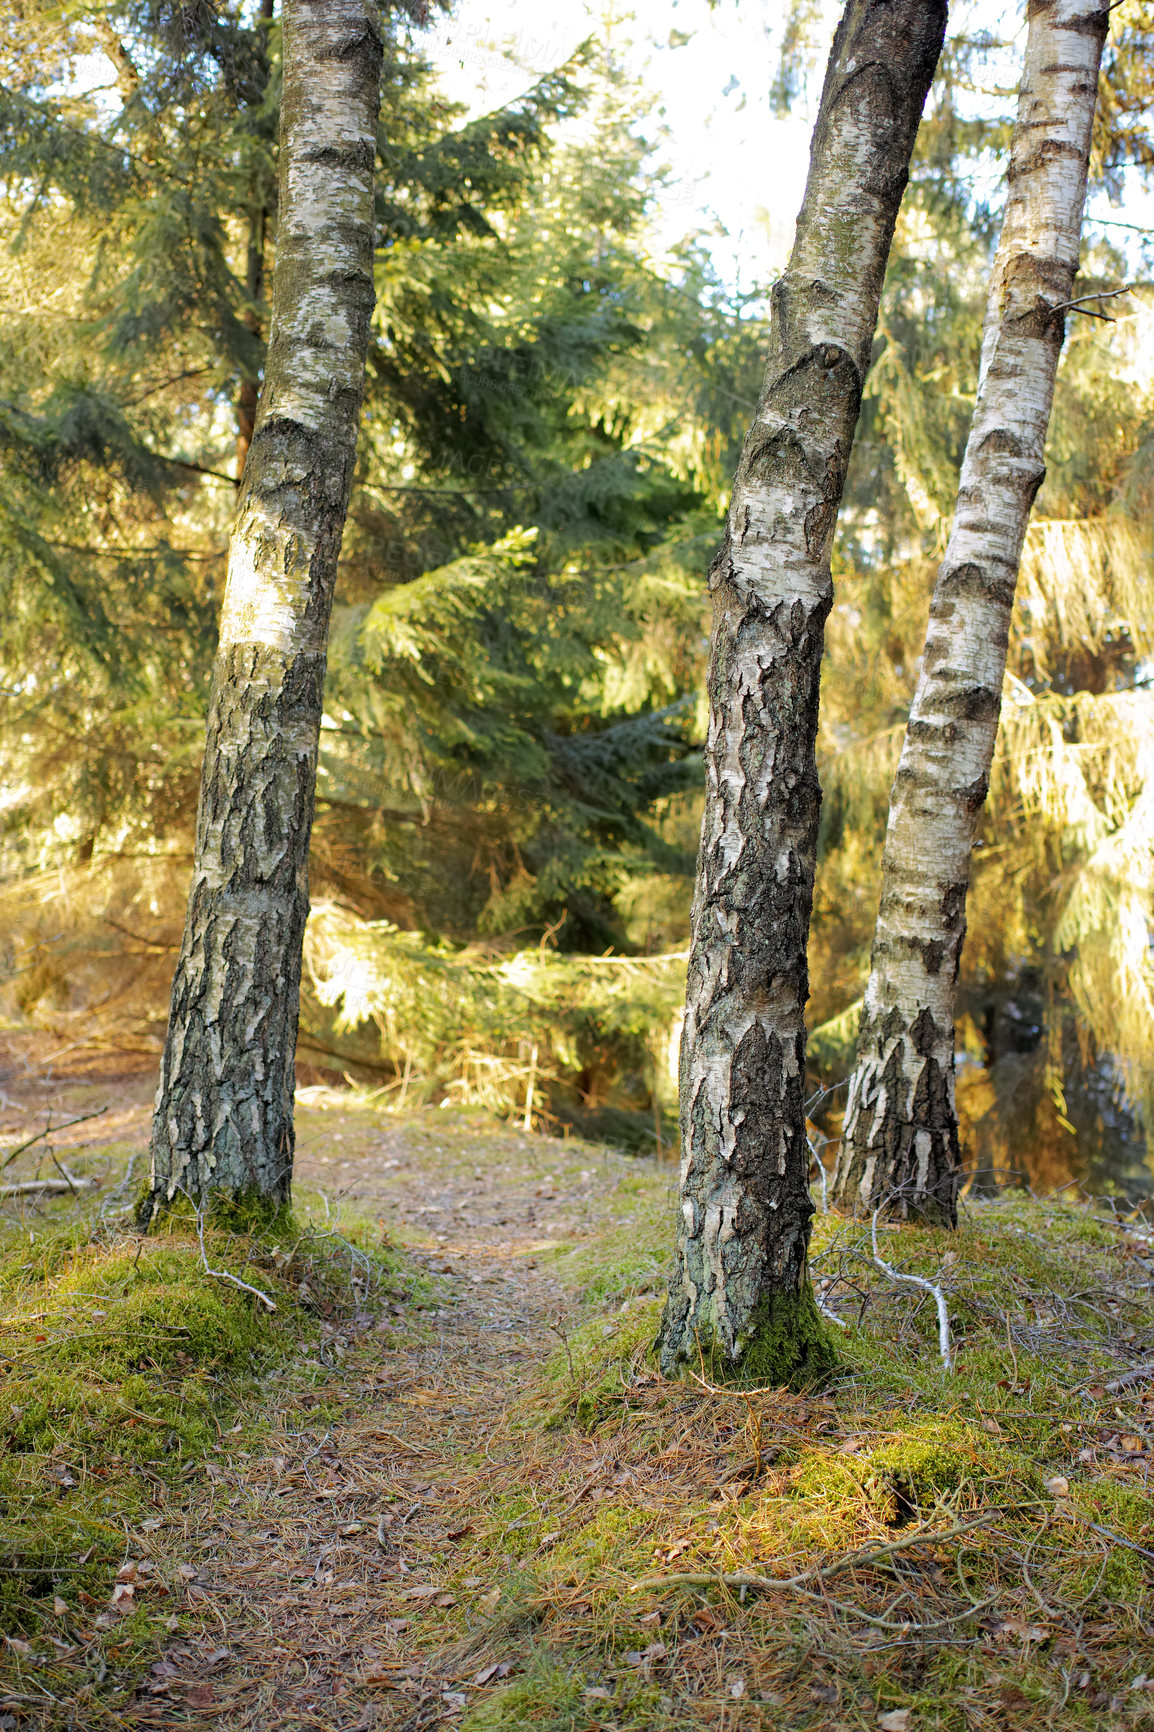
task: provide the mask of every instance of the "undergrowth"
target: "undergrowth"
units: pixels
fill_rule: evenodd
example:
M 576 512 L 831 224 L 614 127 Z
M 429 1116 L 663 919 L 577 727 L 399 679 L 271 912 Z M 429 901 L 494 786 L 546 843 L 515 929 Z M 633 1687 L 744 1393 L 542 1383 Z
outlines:
M 0 1671 L 6 1700 L 53 1700 L 53 1678 L 76 1708 L 78 1664 L 88 1675 L 78 1694 L 93 1693 L 114 1664 L 122 1680 L 156 1653 L 168 1627 L 164 1613 L 180 1583 L 155 1570 L 145 1580 L 124 1564 L 133 1530 L 149 1532 L 151 1511 L 203 1482 L 226 1432 L 239 1428 L 268 1377 L 339 1322 L 364 1325 L 383 1301 L 409 1298 L 412 1278 L 367 1222 L 327 1231 L 300 1221 L 289 1211 L 247 1227 L 234 1212 L 216 1211 L 204 1228 L 203 1247 L 191 1209 L 173 1209 L 146 1236 L 129 1231 L 126 1216 L 68 1202 L 0 1226 L 0 1409 L 4 1451 L 0 1463 Z
M 500 1554 L 517 1561 L 481 1656 L 509 1651 L 518 1609 L 536 1618 L 515 1679 L 478 1695 L 463 1715 L 466 1732 L 518 1725 L 565 1732 L 595 1728 L 872 1726 L 892 1712 L 901 1726 L 951 1729 L 1154 1726 L 1154 1500 L 1149 1483 L 1154 1438 L 1154 1239 L 1146 1226 L 1080 1205 L 1012 1197 L 971 1205 L 957 1232 L 885 1231 L 879 1251 L 892 1268 L 941 1282 L 950 1314 L 955 1368 L 942 1369 L 936 1309 L 929 1294 L 893 1281 L 874 1262 L 868 1226 L 819 1216 L 813 1242 L 813 1275 L 834 1323 L 841 1366 L 821 1393 L 713 1386 L 704 1367 L 677 1384 L 659 1378 L 651 1351 L 662 1307 L 659 1211 L 652 1240 L 635 1226 L 615 1265 L 604 1244 L 556 1259 L 574 1292 L 578 1319 L 562 1330 L 522 1424 L 556 1441 L 532 1483 L 503 1491 L 462 1570 L 483 1573 Z M 796 1587 L 760 1588 L 749 1578 L 800 1578 Z M 855 1553 L 882 1555 L 843 1568 Z

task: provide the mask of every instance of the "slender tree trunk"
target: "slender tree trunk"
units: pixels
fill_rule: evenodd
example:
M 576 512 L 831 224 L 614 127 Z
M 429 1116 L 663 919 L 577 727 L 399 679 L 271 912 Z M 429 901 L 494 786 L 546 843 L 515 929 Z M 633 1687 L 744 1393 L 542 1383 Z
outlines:
M 890 803 L 881 901 L 834 1192 L 839 1207 L 870 1211 L 882 1205 L 894 1213 L 955 1226 L 960 1160 L 954 1089 L 955 1003 L 973 839 L 988 785 L 997 728 L 1016 578 L 1029 513 L 1044 475 L 1044 448 L 1068 304 L 1077 272 L 1088 159 L 1107 13 L 1097 0 L 1031 0 L 1025 66 L 1009 169 L 1009 195 L 988 296 L 977 401 L 963 464 L 953 529 L 932 597 L 925 652 Z
M 303 931 L 308 910 L 307 865 L 332 591 L 351 485 L 373 302 L 372 194 L 382 44 L 375 0 L 288 0 L 283 13 L 284 60 L 278 230 L 270 340 L 257 418 L 237 507 L 209 712 L 192 884 L 153 1122 L 151 1182 L 143 1216 L 182 1189 L 197 1197 L 211 1187 L 279 1203 L 289 1196 L 294 1143 L 293 1098 Z
M 659 1342 L 664 1371 L 699 1363 L 782 1381 L 818 1374 L 831 1360 L 805 1274 L 811 1214 L 804 1109 L 806 961 L 820 795 L 814 758 L 824 621 L 831 605 L 830 548 L 871 350 L 883 277 L 920 117 L 945 32 L 946 0 L 849 0 L 832 49 L 812 145 L 810 170 L 789 269 L 773 290 L 771 349 L 759 404 L 736 475 L 725 542 L 710 571 L 714 621 L 709 679 L 706 806 L 699 859 L 681 1066 L 681 1212 L 676 1265 Z
M 258 308 L 264 297 L 266 248 L 271 212 L 265 199 L 259 196 L 249 209 L 246 263 L 246 293 L 248 304 L 243 316 L 245 325 L 259 342 L 263 334 Z M 260 378 L 255 374 L 242 376 L 237 399 L 237 429 L 236 456 L 238 478 L 242 476 L 255 428 Z M 274 0 L 260 0 L 259 16 L 266 29 L 274 17 Z

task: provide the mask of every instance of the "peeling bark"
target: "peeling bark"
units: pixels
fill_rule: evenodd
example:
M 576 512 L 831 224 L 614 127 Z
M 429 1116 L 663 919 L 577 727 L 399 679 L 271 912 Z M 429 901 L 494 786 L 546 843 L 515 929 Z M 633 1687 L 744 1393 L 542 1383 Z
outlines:
M 789 268 L 773 292 L 771 347 L 759 405 L 737 470 L 725 542 L 710 571 L 714 621 L 709 678 L 706 805 L 698 867 L 681 1068 L 681 1217 L 676 1264 L 659 1344 L 666 1373 L 702 1358 L 717 1371 L 740 1367 L 782 1381 L 820 1371 L 829 1356 L 805 1275 L 810 1220 L 803 1096 L 808 937 L 820 795 L 814 752 L 824 623 L 832 600 L 830 549 L 875 329 L 881 287 L 916 132 L 945 31 L 945 0 L 849 0 L 832 49 L 811 150 L 810 170 Z
M 997 730 L 1014 592 L 1028 516 L 1044 474 L 1044 448 L 1068 304 L 1077 272 L 1089 150 L 1108 13 L 1096 0 L 1030 0 L 1025 66 L 1009 167 L 1009 195 L 988 295 L 977 401 L 962 468 L 953 530 L 936 580 L 922 665 L 891 798 L 877 927 L 834 1190 L 837 1206 L 869 1212 L 884 1204 L 892 1213 L 955 1226 L 960 1159 L 954 1088 L 955 1007 L 973 840 L 987 790 Z
M 144 1220 L 182 1189 L 196 1197 L 213 1188 L 278 1204 L 289 1197 L 294 1144 L 293 1095 L 303 932 L 308 910 L 307 870 L 332 590 L 351 486 L 372 307 L 372 195 L 382 44 L 374 0 L 289 0 L 285 8 L 279 211 L 270 338 L 262 391 L 234 524 L 209 713 L 192 882 L 154 1116 L 150 1187 L 141 1211 Z

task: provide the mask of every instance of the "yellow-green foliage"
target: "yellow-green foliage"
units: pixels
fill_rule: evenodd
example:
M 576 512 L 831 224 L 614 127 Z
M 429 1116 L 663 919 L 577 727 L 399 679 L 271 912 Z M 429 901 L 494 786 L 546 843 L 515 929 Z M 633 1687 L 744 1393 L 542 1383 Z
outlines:
M 647 1050 L 652 1085 L 672 1103 L 674 1083 L 670 1074 L 670 1041 L 684 996 L 685 953 L 639 957 L 560 954 L 538 947 L 496 958 L 484 947 L 429 946 L 418 933 L 401 931 L 386 921 L 368 922 L 333 904 L 313 907 L 305 938 L 305 964 L 318 1005 L 331 1012 L 337 1033 L 372 1029 L 379 1043 L 376 1058 L 408 1077 L 406 1097 L 428 1099 L 440 1092 L 462 1104 L 479 1104 L 506 1116 L 524 1108 L 531 1070 L 538 1095 L 548 1083 L 581 1071 L 606 1044 L 637 1057 Z
M 150 1239 L 95 1236 L 87 1219 L 31 1235 L 13 1230 L 0 1248 L 0 1388 L 3 1400 L 4 1454 L 0 1461 L 0 1622 L 26 1636 L 37 1626 L 36 1600 L 79 1587 L 106 1594 L 109 1572 L 122 1555 L 124 1520 L 137 1514 L 158 1482 L 172 1484 L 197 1469 L 258 1374 L 282 1358 L 313 1328 L 309 1298 L 349 1291 L 348 1246 L 305 1233 L 287 1215 L 262 1239 L 208 1230 L 208 1259 L 268 1293 L 278 1309 L 272 1314 L 250 1294 L 205 1272 L 192 1223 L 171 1216 Z

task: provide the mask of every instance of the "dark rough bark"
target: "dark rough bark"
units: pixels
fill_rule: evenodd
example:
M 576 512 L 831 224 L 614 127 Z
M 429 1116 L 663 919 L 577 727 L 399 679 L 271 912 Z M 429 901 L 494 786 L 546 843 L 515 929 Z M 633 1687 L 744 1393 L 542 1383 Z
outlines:
M 248 305 L 243 315 L 245 325 L 258 341 L 264 335 L 258 309 L 265 292 L 265 266 L 266 246 L 272 213 L 268 205 L 258 194 L 248 213 L 248 239 L 246 257 L 246 294 Z M 241 379 L 237 401 L 236 473 L 242 477 L 255 427 L 259 395 L 259 376 L 246 374 Z M 274 14 L 274 0 L 260 0 L 259 17 L 265 25 L 270 24 Z
M 710 572 L 714 622 L 709 679 L 706 806 L 699 859 L 681 1066 L 682 1176 L 677 1262 L 659 1344 L 666 1373 L 697 1362 L 786 1381 L 820 1373 L 830 1359 L 805 1273 L 811 1214 L 804 1112 L 806 961 L 820 795 L 814 752 L 824 625 L 831 603 L 830 548 L 870 355 L 882 282 L 917 128 L 942 43 L 945 0 L 850 0 L 832 47 L 811 153 L 810 171 L 789 269 L 774 290 L 770 355 L 759 405 L 737 472 L 724 544 Z
M 245 324 L 255 338 L 260 339 L 262 335 L 261 321 L 255 308 L 264 295 L 264 257 L 268 210 L 263 206 L 250 211 L 246 272 L 246 293 L 250 303 L 243 316 Z M 242 477 L 255 428 L 260 383 L 256 377 L 246 375 L 241 379 L 237 400 L 237 433 L 236 450 L 237 476 Z
M 954 1225 L 961 1164 L 954 1086 L 955 1008 L 973 841 L 991 770 L 1018 567 L 1031 508 L 1044 474 L 1044 449 L 1068 304 L 1077 272 L 1088 160 L 1107 15 L 1096 0 L 1032 0 L 1022 89 L 1008 175 L 1009 195 L 988 296 L 978 394 L 962 469 L 954 525 L 932 598 L 925 652 L 890 803 L 879 914 L 833 1197 L 838 1207 Z
M 373 291 L 372 192 L 381 56 L 380 24 L 372 0 L 290 0 L 285 8 L 279 214 L 269 349 L 256 423 L 238 502 L 211 699 L 187 921 L 176 974 L 153 1128 L 151 1178 L 143 1218 L 183 1190 L 194 1198 L 213 1188 L 278 1204 L 289 1197 L 293 1154 L 293 1092 L 303 933 L 308 911 L 307 869 L 332 590 L 352 481 Z

